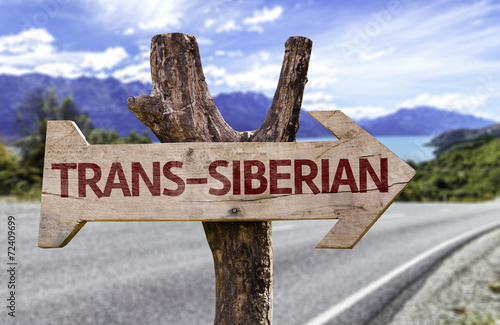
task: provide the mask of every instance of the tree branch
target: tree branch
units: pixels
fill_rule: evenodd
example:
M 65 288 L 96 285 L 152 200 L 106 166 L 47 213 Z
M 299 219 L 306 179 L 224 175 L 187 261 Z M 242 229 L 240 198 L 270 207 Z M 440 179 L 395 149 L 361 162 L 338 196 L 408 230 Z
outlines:
M 155 36 L 152 40 L 151 51 L 151 64 L 153 87 L 151 94 L 131 97 L 127 100 L 128 107 L 145 125 L 149 127 L 162 142 L 187 142 L 191 141 L 212 142 L 241 142 L 245 141 L 258 142 L 281 142 L 294 141 L 299 127 L 300 111 L 312 44 L 309 39 L 302 37 L 290 37 L 285 44 L 285 53 L 279 81 L 271 106 L 262 126 L 254 132 L 237 132 L 224 121 L 209 92 L 203 72 L 198 48 L 195 38 L 185 34 L 175 33 Z M 216 309 L 215 324 L 220 325 L 257 324 L 272 325 L 272 223 L 264 221 L 252 222 L 204 222 L 203 225 L 210 248 L 213 254 L 216 279 Z
M 295 142 L 296 134 L 299 128 L 299 120 L 304 88 L 307 81 L 307 74 L 312 46 L 312 41 L 304 37 L 290 37 L 285 44 L 285 53 L 279 80 L 272 104 L 264 121 L 262 126 L 256 131 L 251 139 L 254 142 Z
M 150 57 L 153 87 L 151 94 L 131 97 L 127 101 L 130 110 L 147 126 L 154 132 L 161 142 L 232 142 L 239 141 L 241 134 L 233 129 L 224 121 L 209 92 L 202 69 L 198 46 L 195 37 L 179 33 L 156 35 L 152 40 Z

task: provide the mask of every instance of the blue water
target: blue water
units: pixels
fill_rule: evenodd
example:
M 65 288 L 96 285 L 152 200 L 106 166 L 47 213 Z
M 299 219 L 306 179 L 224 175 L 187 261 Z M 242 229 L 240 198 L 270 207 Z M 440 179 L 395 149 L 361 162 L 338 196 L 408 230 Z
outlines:
M 434 148 L 425 146 L 432 138 L 432 136 L 377 136 L 375 138 L 390 150 L 405 161 L 411 160 L 415 162 L 419 162 L 433 159 L 435 156 L 433 153 Z M 302 138 L 296 140 L 298 141 L 331 141 L 336 139 L 333 136 L 328 138 Z

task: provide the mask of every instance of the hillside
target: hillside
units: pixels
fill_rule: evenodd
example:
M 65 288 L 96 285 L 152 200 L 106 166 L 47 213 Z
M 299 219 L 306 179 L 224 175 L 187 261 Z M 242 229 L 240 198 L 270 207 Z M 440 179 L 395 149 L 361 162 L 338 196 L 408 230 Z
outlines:
M 452 151 L 464 148 L 466 146 L 471 143 L 481 140 L 485 137 L 500 138 L 500 123 L 476 130 L 472 129 L 463 129 L 453 130 L 445 132 L 438 136 L 432 139 L 429 145 L 436 148 L 435 154 L 440 155 L 447 151 Z
M 490 200 L 500 195 L 500 138 L 485 137 L 475 142 L 469 142 L 460 149 L 445 152 L 433 160 L 412 165 L 417 171 L 415 178 L 400 196 L 399 200 L 424 201 L 477 201 Z

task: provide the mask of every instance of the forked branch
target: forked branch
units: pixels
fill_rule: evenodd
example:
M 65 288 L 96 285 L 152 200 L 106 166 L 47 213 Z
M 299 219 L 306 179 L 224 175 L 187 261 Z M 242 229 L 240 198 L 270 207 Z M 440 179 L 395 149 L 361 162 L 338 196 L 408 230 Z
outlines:
M 263 124 L 259 129 L 249 132 L 237 132 L 224 121 L 211 96 L 203 73 L 198 46 L 194 37 L 186 34 L 175 33 L 155 36 L 152 40 L 151 51 L 151 65 L 153 88 L 151 94 L 128 98 L 128 108 L 147 126 L 154 132 L 161 142 L 240 142 L 244 141 L 259 142 L 287 142 L 294 141 L 298 130 L 303 91 L 307 80 L 307 73 L 312 44 L 312 40 L 302 37 L 290 37 L 285 44 L 285 53 L 279 81 L 271 106 Z M 252 222 L 203 222 L 208 243 L 213 254 L 216 280 L 216 309 L 215 324 L 220 325 L 257 324 L 272 325 L 272 242 L 271 237 L 272 223 L 267 221 L 256 221 Z

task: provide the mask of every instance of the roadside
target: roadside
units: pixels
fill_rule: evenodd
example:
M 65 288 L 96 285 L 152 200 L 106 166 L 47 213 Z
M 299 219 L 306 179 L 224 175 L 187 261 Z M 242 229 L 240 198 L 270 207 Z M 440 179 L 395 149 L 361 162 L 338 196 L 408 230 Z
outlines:
M 213 320 L 201 321 L 202 317 L 213 313 L 213 305 L 209 301 L 213 294 L 213 272 L 200 272 L 212 264 L 211 256 L 205 264 L 200 262 L 206 254 L 203 231 L 187 222 L 171 224 L 160 234 L 156 223 L 143 223 L 140 227 L 125 223 L 105 224 L 90 223 L 80 235 L 82 240 L 62 250 L 41 250 L 36 247 L 40 205 L 35 202 L 0 202 L 0 210 L 5 216 L 14 215 L 19 223 L 18 228 L 20 257 L 23 262 L 21 276 L 23 286 L 21 315 L 38 324 L 53 324 L 57 318 L 74 322 L 75 318 L 70 318 L 63 312 L 70 309 L 85 315 L 85 310 L 95 310 L 91 320 L 95 324 L 108 320 L 111 314 L 147 323 L 155 323 L 159 314 L 168 317 L 168 324 L 208 323 Z M 276 274 L 282 282 L 277 285 L 280 301 L 277 305 L 276 323 L 298 324 L 290 310 L 297 311 L 318 296 L 324 293 L 326 298 L 336 291 L 346 290 L 351 284 L 342 285 L 350 278 L 361 278 L 370 273 L 378 272 L 374 280 L 390 272 L 391 268 L 379 272 L 376 268 L 385 264 L 370 259 L 378 250 L 390 255 L 393 244 L 401 241 L 400 237 L 391 238 L 391 234 L 402 234 L 408 243 L 413 237 L 417 245 L 429 244 L 434 240 L 432 232 L 444 233 L 453 220 L 460 220 L 462 225 L 446 238 L 474 228 L 477 222 L 467 216 L 471 213 L 490 216 L 483 223 L 498 219 L 498 205 L 448 204 L 419 204 L 396 203 L 387 216 L 389 222 L 379 222 L 371 237 L 372 242 L 365 241 L 363 250 L 339 251 L 334 255 L 342 259 L 329 259 L 310 256 L 311 242 L 296 242 L 305 232 L 299 226 L 283 231 L 276 232 L 276 243 L 282 242 L 281 251 L 276 244 L 277 252 Z M 486 320 L 473 322 L 471 316 L 466 320 L 465 315 L 474 315 L 476 310 L 487 316 L 489 311 L 500 310 L 498 303 L 500 295 L 484 298 L 481 304 L 472 303 L 462 291 L 470 284 L 474 290 L 495 280 L 500 271 L 499 232 L 495 231 L 479 237 L 453 253 L 441 251 L 429 265 L 437 265 L 425 272 L 426 266 L 409 268 L 420 280 L 415 281 L 413 277 L 397 277 L 384 286 L 374 290 L 371 305 L 382 306 L 403 288 L 413 283 L 411 287 L 400 294 L 400 305 L 391 304 L 392 313 L 383 320 L 380 313 L 373 324 L 398 324 L 488 324 Z M 364 324 L 377 313 L 378 308 L 360 321 L 351 318 L 368 311 L 370 304 L 354 304 L 357 309 L 345 314 L 347 321 L 334 320 L 336 324 Z M 145 306 L 132 302 L 152 300 L 147 310 L 157 310 L 168 301 L 174 306 L 162 313 L 152 312 L 147 322 L 135 315 L 143 315 Z M 132 283 L 138 287 L 131 288 L 131 274 L 144 271 L 141 265 L 152 265 L 146 270 L 151 283 L 146 286 L 139 280 Z M 451 259 L 458 259 L 439 280 L 432 280 Z M 491 272 L 474 280 L 468 273 L 477 269 Z M 149 247 L 147 255 L 130 242 L 131 234 L 140 247 Z M 321 235 L 325 229 L 321 226 L 313 229 L 307 236 L 316 239 L 316 228 Z M 399 262 L 404 262 L 413 254 L 411 250 L 404 250 Z M 168 290 L 158 299 L 158 281 Z M 53 298 L 56 292 L 58 298 L 47 308 L 47 296 Z M 426 219 L 437 222 L 438 216 L 446 217 L 436 224 L 427 225 Z M 75 279 L 84 284 L 85 290 L 73 286 Z M 181 313 L 187 306 L 195 306 L 192 313 Z M 333 265 L 338 265 L 334 272 L 324 272 Z M 316 250 L 316 256 L 329 252 Z M 406 236 L 409 230 L 414 230 L 412 237 Z M 165 253 L 163 247 L 174 247 Z M 155 262 L 161 252 L 161 263 Z M 191 270 L 188 276 L 184 277 L 185 270 Z M 135 294 L 133 301 L 129 297 L 130 292 Z M 409 308 L 416 301 L 419 306 Z M 3 236 L 4 248 L 7 236 Z M 467 314 L 462 314 L 464 305 Z M 182 264 L 186 269 L 178 269 Z M 376 246 L 383 243 L 389 246 Z M 169 265 L 168 273 L 164 266 Z M 454 301 L 455 296 L 462 300 Z M 467 251 L 466 255 L 457 255 Z M 367 271 L 361 271 L 364 265 Z M 361 273 L 353 274 L 358 269 Z M 309 279 L 320 279 L 314 282 Z
M 401 294 L 399 298 L 374 319 L 370 324 L 390 324 L 394 325 L 411 324 L 500 324 L 500 294 L 498 286 L 500 279 L 500 229 L 477 238 L 452 254 L 433 270 L 430 275 L 419 280 Z M 413 295 L 410 299 L 404 303 L 405 297 Z

